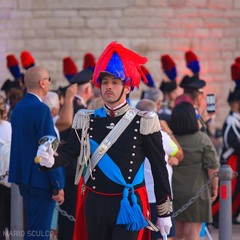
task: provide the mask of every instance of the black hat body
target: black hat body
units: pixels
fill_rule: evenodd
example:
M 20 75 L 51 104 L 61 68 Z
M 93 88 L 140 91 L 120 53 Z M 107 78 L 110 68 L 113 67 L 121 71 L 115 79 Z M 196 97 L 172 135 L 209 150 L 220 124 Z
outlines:
M 206 82 L 205 81 L 200 79 L 196 76 L 193 76 L 191 77 L 187 75 L 185 76 L 184 76 L 180 84 L 180 87 L 185 88 L 201 89 L 202 88 L 206 85 Z
M 87 83 L 91 81 L 93 76 L 93 72 L 92 71 L 88 69 L 85 69 L 79 72 L 75 75 L 69 80 L 70 84 L 78 83 L 77 84 L 79 85 Z
M 177 85 L 175 81 L 167 82 L 165 82 L 163 81 L 160 86 L 159 89 L 164 93 L 169 93 L 173 91 L 177 88 Z

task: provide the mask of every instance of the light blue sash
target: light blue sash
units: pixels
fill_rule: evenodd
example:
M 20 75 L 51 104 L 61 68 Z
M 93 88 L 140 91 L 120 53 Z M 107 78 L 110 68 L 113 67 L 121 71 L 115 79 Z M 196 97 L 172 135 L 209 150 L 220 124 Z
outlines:
M 112 160 L 107 153 L 101 158 L 101 159 L 98 163 L 98 165 L 101 170 L 109 179 L 118 184 L 124 186 L 123 195 L 119 212 L 116 224 L 126 225 L 127 230 L 134 231 L 138 231 L 143 228 L 147 226 L 147 222 L 145 220 L 140 207 L 137 202 L 137 198 L 134 192 L 134 186 L 140 184 L 144 179 L 144 162 L 140 167 L 135 176 L 131 184 L 127 184 L 119 168 Z M 94 140 L 90 139 L 90 143 L 91 155 L 94 153 L 98 146 L 98 145 Z M 131 191 L 132 207 L 128 199 L 129 190 Z

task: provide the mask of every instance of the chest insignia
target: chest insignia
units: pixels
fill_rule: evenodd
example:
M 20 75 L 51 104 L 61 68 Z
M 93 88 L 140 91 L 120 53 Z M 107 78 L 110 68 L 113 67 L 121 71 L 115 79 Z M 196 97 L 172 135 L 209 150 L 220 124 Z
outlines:
M 115 125 L 114 123 L 110 123 L 110 125 L 105 127 L 108 129 L 113 129 Z

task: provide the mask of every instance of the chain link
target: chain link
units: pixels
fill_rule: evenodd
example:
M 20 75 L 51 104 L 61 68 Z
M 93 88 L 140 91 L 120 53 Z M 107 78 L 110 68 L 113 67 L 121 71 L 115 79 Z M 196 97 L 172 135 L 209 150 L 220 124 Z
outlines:
M 54 207 L 64 216 L 68 218 L 68 220 L 73 221 L 71 222 L 75 222 L 76 221 L 74 217 L 66 212 L 66 211 L 62 209 L 57 205 Z
M 0 176 L 0 180 L 2 180 L 9 175 L 9 171 L 8 170 L 5 174 Z
M 217 174 L 212 177 L 212 178 L 207 181 L 207 183 L 202 186 L 190 200 L 186 203 L 171 216 L 174 218 L 182 212 L 184 211 L 199 198 L 204 191 L 207 190 L 212 181 L 215 177 L 218 177 Z M 66 212 L 66 211 L 62 209 L 58 206 L 54 207 L 64 216 L 68 218 L 69 220 L 74 222 L 76 221 L 74 217 Z
M 216 173 L 212 178 L 207 181 L 207 183 L 202 186 L 191 199 L 180 208 L 175 212 L 173 213 L 172 217 L 174 218 L 178 215 L 185 210 L 198 199 L 205 190 L 207 190 L 212 181 L 215 177 L 218 177 Z

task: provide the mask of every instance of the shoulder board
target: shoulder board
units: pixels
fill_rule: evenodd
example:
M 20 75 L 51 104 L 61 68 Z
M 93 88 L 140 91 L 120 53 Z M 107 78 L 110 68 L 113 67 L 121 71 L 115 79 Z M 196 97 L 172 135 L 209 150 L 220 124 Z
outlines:
M 72 128 L 77 129 L 82 129 L 84 125 L 84 127 L 89 127 L 90 115 L 94 114 L 94 110 L 92 110 L 80 109 L 74 116 L 73 122 L 72 124 Z
M 158 116 L 156 112 L 143 111 L 139 111 L 138 114 L 140 117 L 141 115 L 140 126 L 140 133 L 144 135 L 152 134 L 152 133 L 160 131 L 160 122 Z

